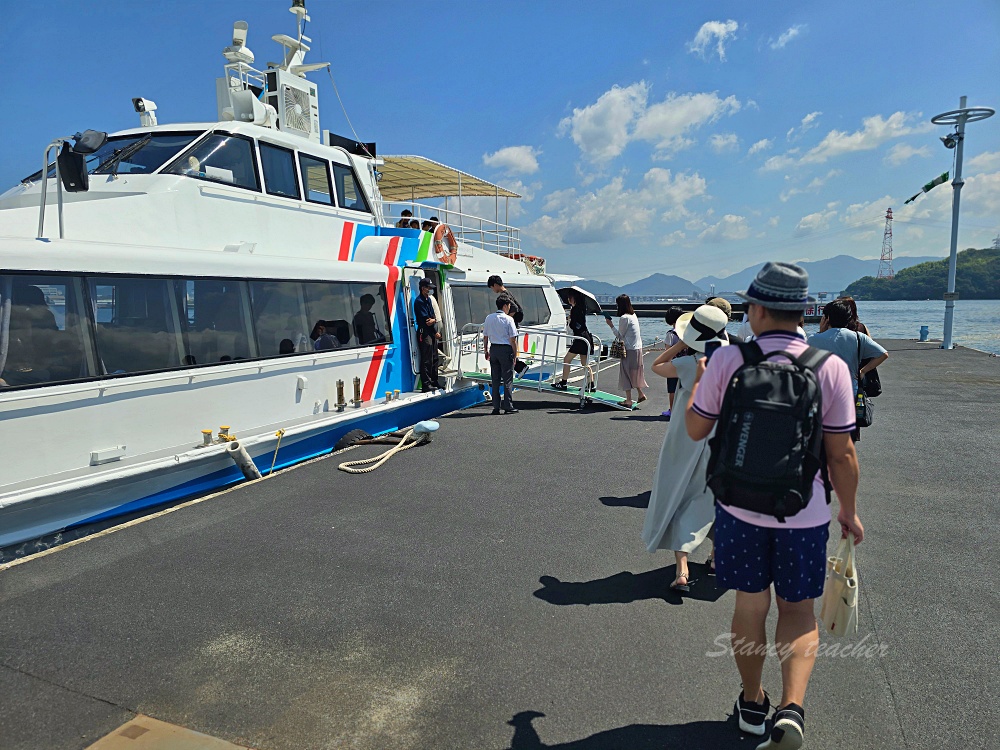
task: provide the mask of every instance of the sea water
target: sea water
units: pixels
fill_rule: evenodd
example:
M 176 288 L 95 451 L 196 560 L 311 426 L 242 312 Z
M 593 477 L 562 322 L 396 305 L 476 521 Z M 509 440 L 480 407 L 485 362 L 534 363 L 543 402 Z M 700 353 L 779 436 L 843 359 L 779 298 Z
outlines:
M 929 326 L 931 339 L 943 339 L 944 301 L 873 301 L 858 303 L 859 317 L 874 338 L 918 339 L 921 325 Z M 1000 300 L 959 300 L 956 304 L 953 328 L 953 340 L 956 344 L 1000 355 Z M 655 338 L 663 339 L 668 328 L 664 321 L 658 318 L 640 318 L 639 322 L 644 345 L 649 346 Z M 598 319 L 590 324 L 591 329 L 607 344 L 612 332 Z M 810 334 L 818 331 L 818 324 L 808 324 L 805 331 Z M 728 327 L 734 333 L 739 324 L 738 320 Z

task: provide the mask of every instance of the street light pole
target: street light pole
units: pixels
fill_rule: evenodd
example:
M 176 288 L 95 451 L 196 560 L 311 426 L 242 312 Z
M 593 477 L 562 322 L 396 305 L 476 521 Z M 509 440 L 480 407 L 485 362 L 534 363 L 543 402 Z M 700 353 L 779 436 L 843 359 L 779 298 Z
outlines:
M 946 147 L 956 149 L 954 177 L 952 181 L 953 191 L 952 223 L 947 291 L 944 297 L 946 302 L 942 348 L 948 350 L 953 348 L 952 340 L 955 302 L 957 298 L 956 289 L 958 233 L 961 190 L 964 184 L 962 169 L 965 127 L 967 123 L 988 118 L 995 113 L 993 109 L 982 107 L 967 108 L 967 97 L 963 95 L 960 99 L 960 108 L 954 111 L 943 113 L 932 118 L 932 124 L 956 125 L 955 133 L 942 139 Z

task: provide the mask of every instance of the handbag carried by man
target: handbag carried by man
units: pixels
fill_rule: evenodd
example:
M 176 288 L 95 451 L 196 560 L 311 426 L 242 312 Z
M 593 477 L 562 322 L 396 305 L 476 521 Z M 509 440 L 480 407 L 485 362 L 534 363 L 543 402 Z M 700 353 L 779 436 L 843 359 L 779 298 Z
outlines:
M 836 636 L 842 636 L 856 633 L 858 629 L 858 589 L 859 583 L 856 565 L 854 535 L 849 533 L 847 537 L 841 540 L 835 555 L 828 558 L 826 579 L 822 602 L 820 618 L 830 633 Z
M 609 353 L 611 358 L 624 359 L 626 356 L 625 342 L 621 339 L 617 337 L 611 345 Z
M 858 384 L 855 403 L 856 409 L 856 422 L 858 428 L 871 426 L 873 419 L 873 405 L 863 386 L 863 378 L 860 371 L 861 339 L 859 335 L 858 340 L 858 357 L 859 367 L 856 374 Z

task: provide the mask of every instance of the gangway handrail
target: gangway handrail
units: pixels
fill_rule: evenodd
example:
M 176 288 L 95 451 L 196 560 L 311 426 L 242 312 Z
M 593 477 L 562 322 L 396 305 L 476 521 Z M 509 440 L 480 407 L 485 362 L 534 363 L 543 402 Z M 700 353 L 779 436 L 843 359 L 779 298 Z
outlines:
M 564 364 L 558 345 L 561 339 L 571 342 L 579 341 L 598 352 L 597 362 L 593 370 L 593 376 L 589 384 L 586 368 L 584 368 L 583 385 L 580 389 L 580 406 L 583 407 L 588 397 L 588 385 L 592 384 L 596 391 L 600 370 L 600 354 L 603 350 L 603 345 L 599 336 L 592 334 L 593 341 L 577 335 L 533 326 L 523 326 L 518 329 L 519 336 L 524 334 L 540 336 L 542 340 L 541 352 L 522 353 L 522 360 L 539 362 L 537 386 L 526 386 L 523 378 L 517 386 L 521 388 L 530 388 L 542 393 L 544 367 L 552 363 L 551 382 L 556 382 L 557 368 Z M 462 327 L 460 335 L 463 342 L 468 335 L 475 334 L 475 371 L 479 373 L 480 361 L 480 351 L 479 340 L 483 338 L 483 324 L 469 323 Z M 458 369 L 462 375 L 465 371 L 461 359 L 465 355 L 464 344 L 457 348 L 459 352 Z M 555 346 L 550 360 L 548 354 L 549 339 L 555 339 Z

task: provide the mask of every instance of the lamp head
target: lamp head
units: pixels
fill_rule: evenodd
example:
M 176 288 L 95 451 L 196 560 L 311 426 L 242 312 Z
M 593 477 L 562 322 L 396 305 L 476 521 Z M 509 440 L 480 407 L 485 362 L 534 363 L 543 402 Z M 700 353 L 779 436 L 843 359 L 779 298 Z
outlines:
M 940 138 L 944 146 L 949 149 L 954 149 L 958 143 L 959 137 L 957 133 L 954 133 Z

